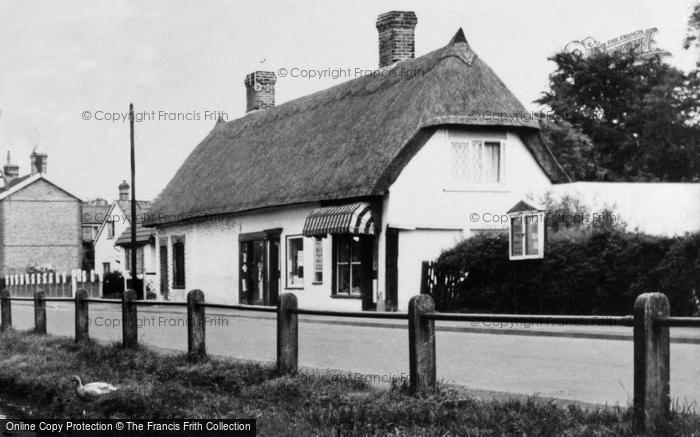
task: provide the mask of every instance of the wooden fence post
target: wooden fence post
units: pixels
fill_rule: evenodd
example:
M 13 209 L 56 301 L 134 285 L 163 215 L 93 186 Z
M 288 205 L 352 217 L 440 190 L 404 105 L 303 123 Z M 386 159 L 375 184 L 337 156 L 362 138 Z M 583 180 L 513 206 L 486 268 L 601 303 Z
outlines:
M 34 332 L 38 334 L 46 334 L 47 330 L 46 323 L 46 311 L 45 292 L 42 290 L 37 290 L 34 294 L 34 313 L 35 323 Z
M 86 300 L 88 297 L 88 291 L 81 289 L 75 293 L 75 341 L 78 342 L 87 341 L 89 338 L 89 314 L 88 303 Z
M 137 306 L 133 302 L 136 298 L 136 292 L 132 289 L 124 291 L 122 302 L 122 315 L 123 347 L 135 349 L 138 343 L 137 320 Z
M 429 294 L 430 290 L 428 284 L 429 261 L 422 261 L 421 266 L 421 277 L 420 290 L 420 294 Z
M 202 304 L 204 303 L 204 293 L 200 290 L 196 289 L 189 292 L 187 298 L 188 334 L 188 354 L 192 357 L 202 357 L 206 355 L 205 328 L 206 319 L 205 318 L 205 308 Z
M 1 318 L 0 331 L 5 331 L 11 329 L 12 325 L 11 302 L 9 299 L 10 297 L 10 293 L 8 289 L 3 289 L 0 293 L 0 316 Z
M 283 293 L 279 298 L 277 318 L 277 371 L 283 374 L 294 373 L 298 370 L 298 315 L 290 310 L 297 310 L 297 297 L 292 293 Z
M 435 320 L 425 318 L 423 314 L 435 312 L 434 300 L 428 294 L 423 294 L 412 297 L 409 302 L 408 316 L 409 326 L 409 369 L 411 390 L 416 393 L 429 392 L 434 390 L 436 386 L 436 360 L 435 337 Z
M 670 312 L 668 299 L 661 293 L 645 293 L 637 297 L 634 306 L 634 414 L 633 419 L 635 432 L 641 433 L 659 431 L 663 430 L 667 426 L 670 414 L 670 388 L 669 384 L 670 362 L 669 328 L 655 325 L 654 320 L 660 317 L 669 317 Z

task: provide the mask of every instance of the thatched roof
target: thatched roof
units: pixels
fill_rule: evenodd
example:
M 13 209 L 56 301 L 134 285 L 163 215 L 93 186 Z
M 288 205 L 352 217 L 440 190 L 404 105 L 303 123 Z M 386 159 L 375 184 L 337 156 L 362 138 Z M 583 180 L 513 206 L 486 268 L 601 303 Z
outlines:
M 308 202 L 383 195 L 405 165 L 438 126 L 451 125 L 504 127 L 525 133 L 525 142 L 542 168 L 553 182 L 568 181 L 568 177 L 543 143 L 538 140 L 537 121 L 517 116 L 527 112 L 491 69 L 472 51 L 460 30 L 447 46 L 415 59 L 406 60 L 382 70 L 382 74 L 367 75 L 263 111 L 252 112 L 236 120 L 217 124 L 207 137 L 197 146 L 153 204 L 146 225 L 151 225 L 219 214 Z M 501 113 L 510 117 L 495 119 L 479 115 Z

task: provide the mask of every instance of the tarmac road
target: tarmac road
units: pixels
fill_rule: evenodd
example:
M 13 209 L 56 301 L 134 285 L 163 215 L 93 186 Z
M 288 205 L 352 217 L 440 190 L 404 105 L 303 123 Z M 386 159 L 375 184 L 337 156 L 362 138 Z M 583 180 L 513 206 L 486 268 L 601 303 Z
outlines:
M 538 329 L 531 327 L 479 327 L 439 322 L 436 336 L 438 379 L 472 389 L 529 394 L 593 403 L 625 406 L 631 403 L 633 383 L 631 327 L 549 327 Z M 408 377 L 408 335 L 403 321 L 353 321 L 346 319 L 300 316 L 299 339 L 299 362 L 306 372 L 351 372 L 349 377 L 364 378 L 378 383 Z M 208 353 L 241 359 L 268 362 L 274 361 L 276 351 L 275 314 L 208 310 L 206 332 Z M 671 396 L 682 404 L 698 406 L 700 399 L 700 330 L 671 329 Z M 185 308 L 139 308 L 139 341 L 160 348 L 185 351 L 187 345 Z M 90 336 L 103 341 L 121 341 L 120 305 L 90 304 Z M 70 336 L 74 335 L 74 312 L 71 304 L 47 303 L 47 329 L 50 334 Z M 33 325 L 33 308 L 30 302 L 13 302 L 13 321 L 15 329 L 31 329 Z

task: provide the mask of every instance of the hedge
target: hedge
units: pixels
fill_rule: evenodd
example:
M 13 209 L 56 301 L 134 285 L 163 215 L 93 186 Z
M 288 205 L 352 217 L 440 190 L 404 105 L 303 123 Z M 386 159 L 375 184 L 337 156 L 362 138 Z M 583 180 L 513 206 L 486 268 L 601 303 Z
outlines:
M 551 232 L 546 242 L 544 259 L 508 261 L 508 237 L 505 233 L 479 235 L 466 240 L 441 255 L 436 263 L 436 268 L 450 275 L 463 278 L 453 284 L 452 299 L 436 301 L 437 308 L 444 311 L 464 311 L 498 313 L 612 315 L 630 314 L 636 296 L 644 292 L 656 291 L 664 293 L 669 297 L 672 315 L 689 316 L 698 314 L 696 291 L 700 289 L 700 233 L 688 234 L 681 237 L 661 237 L 615 229 L 566 229 L 559 232 Z

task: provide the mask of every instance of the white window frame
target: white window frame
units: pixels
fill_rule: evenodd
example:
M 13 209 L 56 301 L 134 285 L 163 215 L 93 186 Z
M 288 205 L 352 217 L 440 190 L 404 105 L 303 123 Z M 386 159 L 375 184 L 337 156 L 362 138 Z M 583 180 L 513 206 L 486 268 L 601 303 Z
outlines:
M 353 266 L 362 266 L 362 261 L 353 261 L 353 250 L 352 248 L 353 242 L 357 242 L 356 238 L 360 238 L 356 235 L 351 235 L 343 234 L 333 239 L 333 248 L 335 261 L 333 266 L 335 278 L 332 293 L 333 296 L 342 296 L 361 297 L 363 291 L 353 292 L 352 284 L 353 282 Z M 340 285 L 339 281 L 340 275 L 340 270 L 342 266 L 347 266 L 349 274 L 348 276 L 350 285 L 347 292 L 343 292 L 339 290 Z M 340 255 L 340 243 L 341 239 L 349 239 L 348 261 L 344 262 L 339 261 Z
M 519 212 L 509 214 L 510 219 L 508 228 L 509 236 L 509 244 L 508 248 L 510 260 L 541 259 L 544 257 L 545 225 L 545 211 L 521 211 Z M 527 230 L 525 226 L 525 217 L 537 217 L 537 231 L 538 235 L 537 254 L 526 254 L 527 248 Z M 522 254 L 518 255 L 513 254 L 513 219 L 519 219 L 523 230 L 521 235 L 522 241 Z
M 506 140 L 501 138 L 478 137 L 474 138 L 462 137 L 455 135 L 448 135 L 450 167 L 449 176 L 450 184 L 456 188 L 502 188 L 504 187 L 506 180 L 506 168 L 505 164 L 506 148 Z M 481 143 L 481 152 L 481 181 L 472 181 L 457 177 L 455 169 L 457 162 L 455 158 L 455 143 L 469 143 L 471 146 L 475 143 Z M 500 147 L 499 154 L 499 177 L 497 182 L 487 182 L 483 181 L 486 170 L 485 161 L 486 143 L 499 143 Z
M 285 265 L 286 289 L 304 289 L 304 282 L 306 274 L 306 269 L 303 260 L 305 248 L 304 241 L 305 239 L 303 235 L 289 235 L 284 239 L 286 240 L 285 249 Z M 291 240 L 301 240 L 301 244 L 302 260 L 301 264 L 303 275 L 299 280 L 299 282 L 293 282 L 293 278 L 290 271 L 292 263 L 291 254 Z

